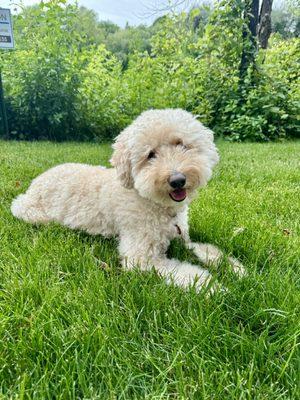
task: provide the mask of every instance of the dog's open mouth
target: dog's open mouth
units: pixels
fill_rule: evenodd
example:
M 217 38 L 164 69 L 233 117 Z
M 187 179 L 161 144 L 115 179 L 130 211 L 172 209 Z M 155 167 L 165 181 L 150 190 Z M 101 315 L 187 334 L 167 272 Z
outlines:
M 169 193 L 169 194 L 172 199 L 177 202 L 179 202 L 183 201 L 186 197 L 186 189 L 176 189 Z

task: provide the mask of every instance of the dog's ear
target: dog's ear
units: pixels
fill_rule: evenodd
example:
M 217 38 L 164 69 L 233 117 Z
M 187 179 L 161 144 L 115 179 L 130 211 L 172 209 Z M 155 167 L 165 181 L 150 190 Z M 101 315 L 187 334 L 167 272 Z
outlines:
M 128 189 L 133 188 L 133 180 L 131 172 L 130 150 L 128 147 L 127 133 L 124 130 L 117 138 L 115 142 L 112 146 L 114 150 L 110 161 L 112 165 L 116 168 L 118 178 L 119 178 L 123 186 Z
M 214 168 L 218 163 L 220 158 L 219 155 L 217 148 L 214 141 L 214 135 L 213 131 L 212 131 L 206 127 L 202 126 L 202 133 L 205 137 L 205 152 L 211 168 Z
M 214 142 L 214 132 L 205 126 L 199 121 L 194 116 L 194 120 L 191 126 L 191 131 L 197 133 L 196 146 L 201 154 L 205 155 L 209 166 L 212 169 L 218 164 L 219 160 L 219 156 L 217 148 Z

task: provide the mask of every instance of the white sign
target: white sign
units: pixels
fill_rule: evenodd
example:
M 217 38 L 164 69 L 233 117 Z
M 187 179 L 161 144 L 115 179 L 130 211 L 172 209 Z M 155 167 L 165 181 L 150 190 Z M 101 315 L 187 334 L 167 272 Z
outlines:
M 0 48 L 6 48 L 10 49 L 14 48 L 13 32 L 12 27 L 11 14 L 9 9 L 4 9 L 0 8 Z

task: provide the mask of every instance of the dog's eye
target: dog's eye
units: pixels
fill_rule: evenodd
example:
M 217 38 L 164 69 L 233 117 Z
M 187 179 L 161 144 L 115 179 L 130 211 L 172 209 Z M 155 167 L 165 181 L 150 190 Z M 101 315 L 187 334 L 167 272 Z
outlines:
M 176 140 L 174 144 L 176 145 L 174 146 L 182 146 L 183 144 L 181 140 L 179 139 L 177 140 Z
M 188 148 L 188 147 L 184 145 L 181 139 L 177 139 L 175 143 L 174 142 L 175 146 L 180 146 L 185 150 L 189 149 Z
M 156 157 L 156 153 L 154 151 L 150 151 L 147 158 L 150 159 L 151 159 Z

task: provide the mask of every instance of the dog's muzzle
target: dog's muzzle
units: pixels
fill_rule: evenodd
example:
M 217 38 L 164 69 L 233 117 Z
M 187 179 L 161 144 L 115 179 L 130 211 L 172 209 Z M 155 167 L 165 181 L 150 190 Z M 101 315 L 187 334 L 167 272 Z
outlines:
M 186 191 L 184 187 L 186 183 L 186 176 L 183 174 L 179 172 L 175 172 L 169 177 L 168 182 L 169 184 L 174 190 L 169 193 L 169 194 L 173 201 L 179 202 L 183 201 L 186 197 Z

